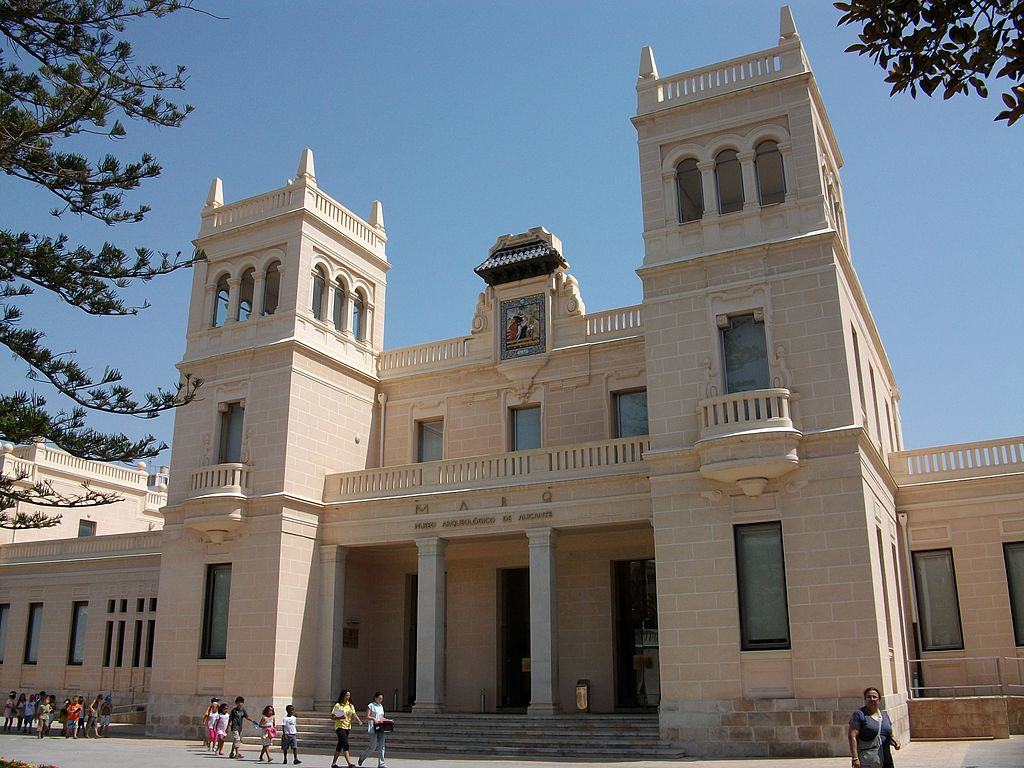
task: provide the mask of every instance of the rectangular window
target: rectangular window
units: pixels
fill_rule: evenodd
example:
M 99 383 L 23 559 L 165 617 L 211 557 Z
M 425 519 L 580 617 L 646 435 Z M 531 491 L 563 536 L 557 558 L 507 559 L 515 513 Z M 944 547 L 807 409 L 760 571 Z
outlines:
M 1004 554 L 1012 618 L 1016 645 L 1024 647 L 1024 542 L 1004 543 Z
M 68 665 L 82 665 L 84 658 L 84 650 L 88 608 L 88 601 L 74 601 L 72 611 L 72 620 L 68 654 Z
M 219 445 L 219 463 L 239 463 L 241 459 L 241 449 L 243 429 L 244 408 L 241 403 L 235 403 L 223 404 L 221 414 Z
M 25 664 L 36 664 L 38 660 L 38 652 L 42 621 L 43 617 L 43 603 L 30 603 L 29 608 L 24 655 L 23 660 Z
M 132 663 L 132 667 L 139 667 L 141 662 L 142 644 L 143 620 L 136 620 L 133 641 Z
M 128 603 L 127 599 L 121 599 L 119 602 L 119 612 L 127 612 L 128 608 L 127 609 Z
M 912 553 L 923 651 L 964 649 L 952 553 L 950 549 L 941 550 L 919 551 Z
M 149 600 L 149 609 L 151 612 L 155 612 L 157 608 L 157 598 L 152 596 Z
M 444 421 L 440 420 L 420 421 L 416 422 L 417 428 L 417 462 L 437 461 L 443 459 L 443 443 Z
M 10 608 L 10 604 L 0 604 L 0 664 L 4 662 L 7 630 Z
M 83 519 L 79 521 L 78 537 L 85 537 L 96 536 L 97 522 Z
M 787 597 L 781 523 L 770 522 L 735 526 L 735 549 L 738 585 L 742 650 L 786 649 L 790 647 Z
M 145 598 L 137 598 L 136 605 L 136 612 L 139 613 L 144 612 L 145 608 Z
M 864 384 L 859 346 L 858 335 L 855 329 L 851 327 L 852 342 L 859 395 L 862 413 L 866 413 L 866 398 Z
M 106 623 L 104 639 L 103 660 L 103 667 L 109 667 L 111 663 L 112 640 L 113 634 L 113 621 L 107 621 Z
M 117 637 L 115 659 L 114 666 L 119 667 L 123 667 L 125 638 L 126 630 L 126 623 L 123 619 L 117 622 Z
M 719 323 L 721 327 L 726 393 L 735 393 L 769 388 L 769 372 L 765 329 L 763 320 L 758 320 L 753 313 L 739 316 L 719 318 Z
M 632 391 L 613 393 L 613 400 L 615 416 L 616 437 L 626 437 L 641 436 L 649 434 L 646 389 Z
M 155 636 L 155 620 L 151 619 L 147 621 L 147 635 L 145 659 L 145 667 L 148 668 L 152 667 Z
M 107 612 L 112 614 L 115 610 L 116 601 L 113 599 L 108 599 Z
M 202 659 L 226 659 L 226 646 L 228 623 L 228 609 L 230 592 L 231 564 L 214 564 L 208 566 L 207 570 L 201 654 Z
M 541 447 L 541 409 L 539 405 L 511 409 L 511 451 L 537 449 Z

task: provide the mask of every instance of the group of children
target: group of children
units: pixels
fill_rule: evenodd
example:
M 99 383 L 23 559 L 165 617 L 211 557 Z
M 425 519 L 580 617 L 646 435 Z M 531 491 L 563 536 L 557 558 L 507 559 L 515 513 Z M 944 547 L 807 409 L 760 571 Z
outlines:
M 67 738 L 98 738 L 108 736 L 110 718 L 112 711 L 112 697 L 99 694 L 86 706 L 84 696 L 73 696 L 66 699 L 61 707 L 57 707 L 57 699 L 44 692 L 17 695 L 16 691 L 11 691 L 3 707 L 4 724 L 3 729 L 5 733 L 32 733 L 34 725 L 37 737 L 42 738 L 50 732 L 52 722 L 56 720 L 61 726 L 61 734 Z
M 258 762 L 271 762 L 270 749 L 274 738 L 279 737 L 274 707 L 269 705 L 264 708 L 259 721 L 254 721 L 248 714 L 244 706 L 245 698 L 240 696 L 235 699 L 235 707 L 231 710 L 226 702 L 221 702 L 219 698 L 213 697 L 204 714 L 204 745 L 212 752 L 222 756 L 225 742 L 230 736 L 231 746 L 228 757 L 242 759 L 242 735 L 244 723 L 247 719 L 260 733 L 262 748 Z M 297 750 L 296 734 L 297 728 L 293 705 L 286 705 L 286 714 L 281 721 L 280 742 L 284 755 L 283 763 L 287 764 L 289 749 L 293 754 L 293 765 L 301 765 Z

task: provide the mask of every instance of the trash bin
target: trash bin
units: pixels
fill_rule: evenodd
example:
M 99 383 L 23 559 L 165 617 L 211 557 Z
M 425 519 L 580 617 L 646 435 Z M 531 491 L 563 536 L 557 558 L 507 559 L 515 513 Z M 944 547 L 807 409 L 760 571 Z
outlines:
M 589 679 L 579 679 L 576 684 L 576 707 L 577 711 L 584 712 L 589 711 L 589 705 L 590 683 Z

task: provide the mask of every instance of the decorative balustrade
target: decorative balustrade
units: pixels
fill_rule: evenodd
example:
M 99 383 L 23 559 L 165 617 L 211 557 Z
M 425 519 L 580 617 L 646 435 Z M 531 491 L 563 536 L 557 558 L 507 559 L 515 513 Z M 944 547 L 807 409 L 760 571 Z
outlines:
M 624 438 L 541 450 L 513 452 L 484 456 L 381 468 L 327 476 L 325 480 L 324 503 L 357 500 L 384 496 L 415 495 L 445 491 L 492 487 L 514 479 L 518 482 L 547 482 L 555 475 L 560 479 L 583 478 L 636 470 L 649 446 L 648 438 Z
M 190 498 L 195 498 L 213 495 L 245 495 L 248 489 L 251 467 L 240 463 L 227 463 L 202 467 L 192 472 L 190 482 Z
M 770 49 L 704 67 L 646 82 L 642 81 L 638 86 L 638 114 L 643 114 L 677 104 L 687 103 L 740 89 L 754 84 L 775 80 L 809 70 L 798 41 L 792 41 Z
M 226 205 L 206 209 L 202 214 L 202 226 L 200 235 L 204 235 L 305 208 L 331 224 L 370 251 L 382 255 L 386 238 L 382 232 L 371 226 L 314 186 L 297 184 Z
M 643 330 L 641 310 L 641 304 L 633 306 L 593 313 L 586 316 L 586 333 L 587 341 L 593 341 L 616 338 L 641 334 Z
M 425 367 L 440 367 L 469 358 L 472 336 L 466 336 L 431 343 L 385 351 L 378 358 L 378 372 L 382 374 L 405 371 Z
M 1024 437 L 1012 437 L 924 449 L 896 452 L 889 454 L 889 463 L 891 474 L 898 484 L 909 484 L 1024 473 Z
M 131 533 L 63 539 L 58 539 L 8 544 L 0 549 L 0 563 L 28 562 L 43 560 L 65 560 L 85 558 L 91 559 L 121 557 L 141 556 L 159 554 L 162 540 L 160 531 Z
M 135 468 L 81 458 L 41 443 L 33 444 L 5 449 L 0 453 L 0 471 L 10 476 L 25 475 L 27 480 L 31 482 L 37 480 L 40 470 L 48 469 L 69 473 L 85 480 L 95 479 L 135 489 L 142 489 L 146 487 L 147 475 L 143 464 Z
M 764 430 L 793 429 L 790 406 L 791 394 L 788 389 L 774 388 L 729 394 L 700 401 L 698 412 L 700 420 L 700 439 L 704 440 L 753 431 Z
M 167 492 L 158 492 L 148 491 L 146 496 L 145 507 L 145 512 L 154 512 L 166 505 L 167 497 Z

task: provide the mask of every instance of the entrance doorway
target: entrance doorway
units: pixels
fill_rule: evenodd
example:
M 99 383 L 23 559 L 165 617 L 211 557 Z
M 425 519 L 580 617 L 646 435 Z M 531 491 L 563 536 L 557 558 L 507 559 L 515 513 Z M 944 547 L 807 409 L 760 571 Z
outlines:
M 655 563 L 653 559 L 614 562 L 616 633 L 615 641 L 616 693 L 616 706 L 622 708 L 657 707 L 660 702 L 660 672 Z
M 525 709 L 530 703 L 530 669 L 529 665 L 530 649 L 530 603 L 529 570 L 525 568 L 499 570 L 500 599 L 499 604 L 500 628 L 500 695 L 499 704 L 501 708 Z

